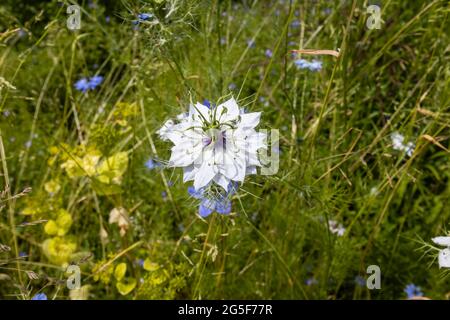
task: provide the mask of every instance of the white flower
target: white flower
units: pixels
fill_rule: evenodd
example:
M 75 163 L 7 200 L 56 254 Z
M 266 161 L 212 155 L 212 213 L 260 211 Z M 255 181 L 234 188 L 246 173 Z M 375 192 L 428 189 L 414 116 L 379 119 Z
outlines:
M 180 114 L 177 118 L 177 122 L 170 120 L 165 123 L 158 133 L 163 140 L 169 140 L 174 144 L 169 162 L 169 167 L 182 167 L 184 171 L 183 182 L 194 180 L 194 190 L 199 190 L 214 181 L 226 191 L 231 181 L 242 182 L 247 174 L 256 174 L 256 166 L 261 166 L 257 153 L 259 149 L 263 148 L 267 149 L 266 134 L 256 132 L 255 127 L 259 124 L 261 112 L 246 113 L 240 108 L 233 97 L 227 101 L 211 109 L 199 103 L 191 105 L 188 113 Z
M 446 237 L 440 236 L 441 237 L 436 237 L 432 239 L 433 242 L 437 244 L 443 246 L 448 247 L 439 251 L 438 261 L 440 269 L 441 268 L 450 268 L 450 237 Z
M 338 224 L 338 222 L 334 220 L 330 220 L 328 221 L 329 227 L 330 232 L 331 232 L 338 235 L 339 236 L 343 236 L 345 232 L 346 229 L 344 228 L 342 224 Z
M 403 144 L 404 138 L 405 137 L 397 132 L 395 132 L 391 134 L 391 138 L 394 150 L 403 150 L 404 146 Z
M 392 145 L 393 149 L 405 152 L 409 157 L 411 157 L 413 153 L 415 148 L 415 144 L 413 142 L 409 142 L 405 144 L 404 143 L 404 136 L 397 132 L 393 132 L 391 135 Z

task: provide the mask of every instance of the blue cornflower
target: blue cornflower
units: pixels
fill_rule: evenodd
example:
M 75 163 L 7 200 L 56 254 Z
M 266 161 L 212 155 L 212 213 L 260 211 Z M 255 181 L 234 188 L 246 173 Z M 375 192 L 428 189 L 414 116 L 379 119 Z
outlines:
M 273 54 L 272 50 L 268 49 L 266 49 L 265 54 L 266 57 L 271 58 L 272 58 Z
M 105 22 L 108 23 L 110 22 L 110 16 L 106 16 L 105 18 Z
M 354 281 L 357 286 L 364 287 L 366 285 L 366 281 L 362 276 L 358 275 L 357 275 L 354 280 Z
M 19 252 L 19 257 L 27 257 L 28 256 L 26 252 L 21 252 L 23 251 Z
M 423 292 L 422 292 L 420 287 L 413 284 L 409 284 L 405 287 L 404 291 L 407 295 L 407 297 L 408 299 L 419 296 L 423 296 Z
M 166 191 L 162 191 L 161 193 L 161 197 L 164 199 L 168 198 L 167 197 L 167 192 Z
M 31 300 L 48 300 L 46 294 L 44 293 L 39 293 L 35 295 L 34 295 Z
M 161 166 L 161 164 L 159 162 L 155 161 L 151 158 L 149 158 L 145 163 L 146 168 L 148 168 L 150 170 L 154 169 Z
M 89 84 L 89 82 L 87 78 L 83 78 L 79 80 L 75 83 L 75 88 L 79 91 L 80 91 L 84 93 L 88 91 L 90 87 Z
M 235 90 L 237 86 L 235 85 L 237 84 L 231 83 L 230 83 L 228 87 L 228 88 L 230 91 Z

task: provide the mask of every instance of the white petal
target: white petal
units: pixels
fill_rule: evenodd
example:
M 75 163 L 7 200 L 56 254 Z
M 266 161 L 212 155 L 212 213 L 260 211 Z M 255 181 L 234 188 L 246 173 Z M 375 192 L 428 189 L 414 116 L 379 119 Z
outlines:
M 239 115 L 239 108 L 237 103 L 235 99 L 233 98 L 232 98 L 217 106 L 215 113 L 216 111 L 216 117 L 220 122 L 224 122 L 232 120 L 237 119 Z
M 210 120 L 210 109 L 207 107 L 197 102 L 195 106 L 190 105 L 189 118 L 191 120 L 202 123 Z
M 230 180 L 223 175 L 221 174 L 217 174 L 214 178 L 214 182 L 215 182 L 220 186 L 226 191 L 227 191 Z
M 199 168 L 194 166 L 195 165 L 189 165 L 191 166 L 184 167 L 183 170 L 183 181 L 184 183 L 188 181 L 194 180 L 195 176 L 198 171 Z
M 440 269 L 441 268 L 450 268 L 450 249 L 448 248 L 441 250 L 439 253 L 438 261 Z
M 207 166 L 209 167 L 201 168 L 195 176 L 194 183 L 194 188 L 197 190 L 205 186 L 212 181 L 216 174 L 213 166 Z
M 231 180 L 238 181 L 243 181 L 245 177 L 246 169 L 246 163 L 245 159 L 235 155 L 231 155 L 228 151 L 224 155 L 224 163 L 220 167 L 220 173 L 221 173 Z
M 450 247 L 450 237 L 439 236 L 441 237 L 436 237 L 432 239 L 433 242 L 439 245 L 446 246 Z
M 403 142 L 404 140 L 404 136 L 403 136 L 397 132 L 393 132 L 391 135 L 392 145 L 393 143 L 393 149 L 398 150 L 403 150 L 404 148 Z
M 251 152 L 253 153 L 247 153 L 247 166 L 261 166 L 261 162 L 259 160 L 258 154 L 255 152 Z M 268 154 L 267 157 L 268 158 L 269 158 Z
M 168 140 L 167 134 L 169 133 L 174 125 L 174 124 L 173 120 L 167 120 L 164 124 L 157 132 L 160 136 L 162 140 Z
M 255 112 L 253 113 L 241 114 L 241 120 L 239 124 L 239 127 L 254 128 L 259 124 L 260 120 L 261 112 Z
M 172 148 L 172 152 L 171 157 L 169 161 L 169 167 L 185 167 L 190 165 L 194 162 L 195 156 L 193 152 L 193 147 L 190 145 L 177 145 Z
M 204 159 L 196 175 L 195 174 L 194 184 L 194 188 L 197 190 L 207 185 L 215 176 L 218 172 L 218 171 L 212 160 L 214 159 L 211 157 L 212 151 L 213 150 L 206 150 L 203 154 L 205 159 L 207 160 Z
M 178 121 L 179 120 L 184 120 L 188 118 L 189 117 L 189 113 L 187 112 L 184 113 L 180 114 L 177 116 Z

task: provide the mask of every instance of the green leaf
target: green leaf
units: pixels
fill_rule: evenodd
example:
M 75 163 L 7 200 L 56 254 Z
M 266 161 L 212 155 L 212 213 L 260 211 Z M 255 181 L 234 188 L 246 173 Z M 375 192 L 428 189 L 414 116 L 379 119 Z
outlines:
M 148 258 L 146 258 L 143 265 L 143 268 L 148 271 L 154 271 L 158 269 L 159 269 L 159 265 L 155 263 L 151 262 L 152 261 Z
M 125 263 L 121 263 L 117 265 L 115 269 L 114 276 L 115 277 L 117 281 L 121 281 L 125 275 L 127 269 L 127 265 Z
M 120 186 L 116 184 L 106 184 L 96 180 L 92 180 L 92 187 L 97 194 L 100 195 L 109 195 L 118 194 L 122 192 L 122 190 Z
M 128 156 L 126 152 L 119 152 L 106 159 L 98 166 L 97 170 L 98 174 L 97 179 L 102 183 L 108 184 L 112 183 L 116 183 L 120 182 L 120 178 L 125 172 L 127 168 L 128 162 Z
M 116 285 L 116 287 L 121 295 L 126 295 L 130 293 L 136 286 L 136 279 L 132 278 L 127 281 L 129 282 L 118 282 Z

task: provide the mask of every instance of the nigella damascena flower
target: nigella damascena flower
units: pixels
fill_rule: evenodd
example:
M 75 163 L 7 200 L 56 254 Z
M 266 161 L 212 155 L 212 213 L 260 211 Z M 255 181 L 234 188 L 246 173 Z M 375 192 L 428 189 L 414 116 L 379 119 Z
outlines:
M 407 298 L 410 299 L 415 297 L 419 297 L 423 296 L 423 292 L 422 292 L 420 287 L 415 285 L 416 284 L 409 284 L 405 287 L 404 291 L 407 295 Z
M 450 237 L 440 236 L 441 237 L 436 237 L 432 239 L 433 242 L 439 245 L 447 247 L 445 249 L 441 249 L 439 252 L 438 259 L 439 267 L 442 268 L 450 268 Z
M 329 226 L 329 229 L 331 233 L 336 234 L 339 236 L 343 236 L 345 232 L 346 229 L 343 226 L 343 225 L 334 220 L 329 220 L 328 222 Z
M 318 60 L 312 60 L 311 62 L 304 59 L 298 59 L 294 61 L 294 64 L 300 69 L 308 69 L 311 71 L 320 71 L 322 68 L 322 62 Z
M 238 107 L 236 100 L 232 98 L 217 106 L 212 105 L 211 109 L 204 105 L 199 103 L 190 106 L 189 112 L 181 114 L 175 120 L 168 120 L 158 132 L 162 140 L 170 140 L 173 144 L 171 157 L 168 164 L 169 167 L 181 167 L 184 171 L 183 182 L 194 180 L 194 190 L 199 190 L 212 183 L 221 187 L 226 193 L 230 182 L 243 182 L 246 175 L 256 173 L 257 166 L 261 166 L 258 156 L 258 149 L 267 149 L 266 133 L 258 133 L 255 129 L 260 120 L 260 112 L 248 113 Z
M 135 25 L 137 25 L 141 23 L 142 22 L 150 20 L 155 16 L 151 13 L 140 13 L 137 15 L 138 19 L 139 20 L 134 20 L 131 22 Z
M 393 132 L 391 135 L 392 146 L 394 150 L 397 150 L 405 152 L 409 157 L 411 157 L 413 153 L 415 148 L 415 144 L 413 142 L 409 142 L 405 144 L 404 141 L 405 140 L 404 136 L 397 132 Z
M 39 293 L 35 295 L 34 295 L 31 300 L 48 300 L 46 294 L 44 293 Z
M 216 190 L 209 185 L 201 189 L 197 190 L 193 187 L 188 187 L 188 192 L 193 198 L 201 200 L 199 207 L 199 215 L 204 218 L 208 216 L 214 212 L 227 215 L 231 212 L 231 198 L 233 194 L 237 191 L 238 187 L 238 183 L 234 182 L 230 182 L 227 187 L 227 191 L 221 190 Z
M 98 86 L 103 82 L 104 77 L 99 75 L 97 75 L 92 77 L 91 77 L 89 81 L 89 89 L 94 89 Z
M 156 168 L 161 167 L 162 165 L 161 163 L 151 158 L 149 158 L 145 163 L 145 167 L 150 170 L 152 170 Z
M 77 90 L 82 92 L 84 93 L 88 91 L 89 89 L 89 82 L 87 78 L 83 78 L 79 80 L 74 85 Z
M 75 88 L 83 93 L 85 93 L 89 90 L 93 90 L 103 82 L 104 77 L 99 75 L 97 75 L 88 79 L 87 77 L 82 78 L 75 83 Z

